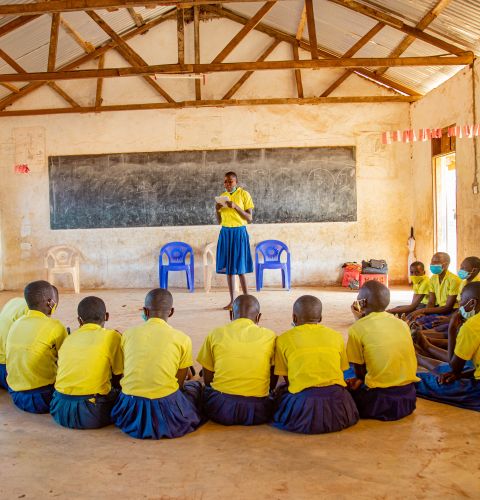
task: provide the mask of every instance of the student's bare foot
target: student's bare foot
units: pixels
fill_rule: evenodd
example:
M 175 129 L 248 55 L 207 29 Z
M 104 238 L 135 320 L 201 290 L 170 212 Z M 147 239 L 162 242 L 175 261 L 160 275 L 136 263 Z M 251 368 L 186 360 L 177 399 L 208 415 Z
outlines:
M 232 303 L 230 303 L 222 308 L 224 309 L 222 310 L 226 310 L 228 311 L 232 310 Z

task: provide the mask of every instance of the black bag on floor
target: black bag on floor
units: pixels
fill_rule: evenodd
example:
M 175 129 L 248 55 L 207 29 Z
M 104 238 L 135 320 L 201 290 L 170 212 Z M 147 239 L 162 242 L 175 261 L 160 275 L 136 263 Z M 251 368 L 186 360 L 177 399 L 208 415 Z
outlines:
M 382 259 L 380 260 L 372 259 L 368 261 L 362 260 L 362 274 L 388 274 L 388 266 L 386 261 Z

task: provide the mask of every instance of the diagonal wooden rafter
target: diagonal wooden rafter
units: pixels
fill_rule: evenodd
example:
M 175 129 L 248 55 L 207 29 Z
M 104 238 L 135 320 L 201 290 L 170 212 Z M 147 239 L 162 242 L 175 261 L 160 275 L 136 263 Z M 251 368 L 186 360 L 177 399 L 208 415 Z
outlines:
M 296 61 L 300 60 L 299 53 L 298 41 L 302 39 L 306 21 L 306 7 L 305 2 L 304 4 L 297 29 L 296 36 L 296 41 L 298 42 L 292 44 L 293 57 Z M 300 70 L 295 70 L 294 72 L 297 90 L 297 98 L 303 98 L 304 96 L 303 84 L 301 72 Z
M 144 23 L 144 21 L 142 17 L 139 13 L 137 13 L 133 7 L 128 7 L 127 10 L 130 16 L 134 22 L 137 27 L 139 27 L 143 25 Z
M 383 76 L 377 76 L 371 71 L 366 68 L 362 68 L 355 71 L 358 75 L 383 86 L 387 86 L 408 95 L 417 96 L 422 95 L 407 86 L 389 79 Z M 272 37 L 290 44 L 296 44 L 305 51 L 310 51 L 309 43 L 302 39 L 297 41 L 295 37 L 282 31 L 259 22 L 255 29 Z M 203 10 L 242 24 L 248 23 L 248 18 L 223 7 L 210 5 L 203 7 Z M 318 54 L 322 57 L 329 58 L 336 57 L 341 57 L 320 46 L 318 46 Z
M 0 85 L 7 89 L 8 90 L 15 93 L 19 93 L 20 91 L 20 89 L 16 86 L 10 83 L 0 83 Z
M 442 11 L 448 7 L 452 0 L 439 0 L 434 6 L 419 22 L 416 26 L 416 29 L 423 30 L 427 28 L 438 16 Z M 404 53 L 408 48 L 416 39 L 413 35 L 407 35 L 397 47 L 395 47 L 389 55 L 389 57 L 397 57 Z M 382 68 L 375 71 L 375 73 L 381 75 L 385 73 L 389 68 Z
M 103 101 L 102 95 L 103 85 L 103 79 L 98 77 L 97 82 L 96 89 L 95 106 L 96 108 L 100 107 Z M 99 57 L 98 62 L 98 69 L 104 69 L 105 54 L 103 54 Z
M 16 18 L 2 26 L 0 26 L 0 37 L 1 37 L 15 30 L 16 29 L 21 27 L 40 17 L 39 15 L 34 15 L 30 16 L 24 16 Z
M 185 60 L 185 35 L 184 12 L 184 8 L 177 7 L 177 37 L 178 59 L 178 64 L 184 64 Z
M 464 50 L 448 42 L 426 33 L 421 30 L 408 25 L 399 17 L 393 16 L 382 11 L 362 4 L 355 0 L 328 0 L 328 1 L 362 14 L 375 20 L 383 22 L 387 25 L 443 50 L 452 54 L 460 54 L 464 52 Z
M 73 107 L 71 108 L 81 108 L 81 105 L 76 101 L 66 92 L 55 82 L 48 82 L 47 85 L 51 88 L 59 95 L 68 103 Z
M 110 37 L 113 40 L 117 42 L 116 50 L 124 57 L 126 61 L 134 67 L 147 66 L 147 62 L 125 42 L 99 15 L 94 12 L 90 11 L 87 13 L 97 25 L 103 29 Z M 143 79 L 153 88 L 166 100 L 169 102 L 174 102 L 173 98 L 155 81 L 148 75 L 142 75 Z
M 255 71 L 246 71 L 240 78 L 227 92 L 223 97 L 222 100 L 232 99 L 232 97 L 240 88 L 252 75 Z M 272 44 L 266 49 L 256 61 L 258 62 L 263 61 L 270 55 L 279 44 L 281 42 L 278 40 L 274 40 Z
M 57 69 L 66 71 L 75 69 L 75 68 L 84 64 L 117 47 L 119 42 L 111 39 L 98 48 L 92 53 L 83 55 Z M 144 24 L 142 27 L 136 28 L 122 35 L 121 40 L 126 42 L 136 36 L 145 33 L 151 29 L 169 20 L 173 19 L 175 14 L 171 12 L 168 12 L 155 19 Z M 18 93 L 14 93 L 0 100 L 0 110 L 4 109 L 20 99 L 36 90 L 46 84 L 46 82 L 33 82 L 22 87 Z M 32 20 L 31 18 L 24 18 L 28 22 Z M 0 27 L 0 37 L 2 32 Z
M 56 59 L 58 43 L 58 38 L 60 22 L 60 14 L 55 12 L 52 16 L 51 29 L 50 35 L 49 50 L 47 67 L 49 72 L 55 71 Z
M 89 42 L 83 39 L 80 34 L 76 31 L 66 19 L 62 16 L 60 20 L 61 26 L 65 31 L 86 53 L 90 53 L 94 51 L 95 47 Z
M 351 48 L 342 55 L 342 58 L 346 58 L 351 57 L 356 53 L 370 41 L 379 31 L 385 27 L 385 23 L 379 22 L 353 45 Z M 322 93 L 322 97 L 326 97 L 329 95 L 337 88 L 351 75 L 356 71 L 354 69 L 350 69 L 346 71 Z
M 313 0 L 305 0 L 306 16 L 309 38 L 310 47 L 311 55 L 312 59 L 318 59 L 318 55 L 316 31 L 315 19 L 314 15 Z
M 200 16 L 199 7 L 195 5 L 194 10 L 194 56 L 195 64 L 200 64 Z M 195 96 L 196 100 L 201 100 L 201 84 L 200 80 L 196 79 L 195 82 Z
M 255 14 L 244 26 L 232 39 L 217 56 L 213 59 L 212 63 L 219 63 L 223 61 L 239 44 L 248 34 L 251 31 L 255 28 L 260 21 L 266 14 L 275 4 L 277 0 L 266 2 Z

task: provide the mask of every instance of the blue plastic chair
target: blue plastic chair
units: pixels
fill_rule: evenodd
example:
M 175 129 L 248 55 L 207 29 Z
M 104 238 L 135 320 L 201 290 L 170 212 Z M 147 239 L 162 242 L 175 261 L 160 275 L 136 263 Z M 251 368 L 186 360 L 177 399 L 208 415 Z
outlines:
M 168 289 L 168 273 L 171 271 L 185 271 L 186 273 L 187 286 L 190 292 L 194 292 L 194 254 L 191 246 L 183 242 L 172 242 L 162 246 L 159 257 L 159 280 L 161 288 Z M 168 260 L 168 264 L 163 264 L 163 256 L 166 255 Z M 190 255 L 190 261 L 187 265 L 186 260 L 188 255 Z
M 255 262 L 256 288 L 259 292 L 263 286 L 263 273 L 264 269 L 280 269 L 282 273 L 282 287 L 290 291 L 291 283 L 291 262 L 289 249 L 286 244 L 278 240 L 266 240 L 261 242 L 256 246 L 255 253 Z M 287 258 L 286 263 L 280 261 L 283 252 L 286 252 Z M 260 253 L 263 257 L 263 262 L 259 261 Z

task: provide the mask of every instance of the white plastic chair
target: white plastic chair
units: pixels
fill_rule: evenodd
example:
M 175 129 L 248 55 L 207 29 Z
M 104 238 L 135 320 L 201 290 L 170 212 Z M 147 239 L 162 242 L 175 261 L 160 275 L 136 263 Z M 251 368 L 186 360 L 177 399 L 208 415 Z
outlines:
M 48 248 L 44 261 L 47 272 L 47 279 L 52 285 L 54 280 L 54 276 L 58 274 L 70 274 L 72 277 L 75 293 L 80 293 L 80 274 L 79 270 L 80 254 L 75 248 L 67 245 L 59 245 Z
M 204 249 L 203 256 L 204 287 L 206 293 L 210 293 L 213 274 L 213 272 L 216 266 L 216 250 L 215 252 L 216 243 L 212 242 L 206 245 Z M 237 293 L 239 290 L 239 283 L 236 276 L 234 276 L 234 289 Z

